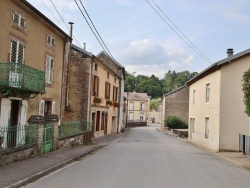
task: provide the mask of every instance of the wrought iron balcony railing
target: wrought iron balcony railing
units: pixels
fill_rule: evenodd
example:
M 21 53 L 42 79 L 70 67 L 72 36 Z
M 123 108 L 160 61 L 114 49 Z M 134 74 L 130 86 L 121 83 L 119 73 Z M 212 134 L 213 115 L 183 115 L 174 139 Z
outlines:
M 45 72 L 43 71 L 38 70 L 23 64 L 17 63 L 0 63 L 0 90 L 1 92 L 5 91 L 9 90 L 7 91 L 15 90 L 15 91 L 19 90 L 25 93 L 31 94 L 35 94 L 44 93 L 45 89 Z

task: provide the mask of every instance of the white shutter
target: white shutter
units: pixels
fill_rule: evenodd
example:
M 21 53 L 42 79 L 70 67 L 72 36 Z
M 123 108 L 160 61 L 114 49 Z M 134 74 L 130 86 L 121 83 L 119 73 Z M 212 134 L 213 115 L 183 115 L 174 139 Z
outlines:
M 18 130 L 17 134 L 16 145 L 21 144 L 25 144 L 25 129 L 24 129 L 26 122 L 26 118 L 28 105 L 27 100 L 22 100 L 22 105 L 21 103 L 20 107 L 19 122 L 18 123 L 21 128 L 22 126 L 22 128 Z
M 11 107 L 11 103 L 10 99 L 6 98 L 2 98 L 1 108 L 0 121 L 0 127 L 7 127 L 9 125 L 10 115 Z M 6 148 L 7 146 L 7 132 L 5 132 L 3 136 L 4 136 L 4 141 L 2 145 L 3 148 Z
M 52 105 L 52 112 L 50 113 L 55 114 L 56 114 L 55 111 L 55 102 L 53 100 Z
M 11 40 L 11 47 L 10 60 L 13 64 L 14 63 L 17 61 L 17 47 L 18 43 L 17 45 L 17 40 L 13 38 Z
M 49 83 L 49 71 L 50 73 L 49 69 L 50 65 L 49 67 L 49 56 L 47 56 L 46 59 L 46 68 L 45 73 L 46 73 L 45 77 L 46 83 Z
M 54 76 L 54 60 L 51 56 L 50 63 L 50 83 L 53 83 L 54 79 L 53 80 Z
M 16 25 L 18 25 L 19 21 L 19 15 L 15 12 L 13 12 L 13 23 Z
M 41 100 L 39 103 L 39 109 L 38 112 L 39 110 L 38 114 L 44 116 L 44 100 Z

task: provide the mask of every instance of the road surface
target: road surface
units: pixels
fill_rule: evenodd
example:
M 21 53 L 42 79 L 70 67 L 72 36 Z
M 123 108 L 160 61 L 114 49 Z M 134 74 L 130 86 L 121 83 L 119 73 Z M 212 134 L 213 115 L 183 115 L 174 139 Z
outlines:
M 194 146 L 186 141 L 165 134 L 156 130 L 157 126 L 147 126 L 149 127 L 132 128 L 126 137 L 118 142 L 112 144 L 83 159 L 53 173 L 25 187 L 44 188 L 107 188 L 183 188 L 250 188 L 250 173 L 246 170 L 227 162 L 213 154 Z

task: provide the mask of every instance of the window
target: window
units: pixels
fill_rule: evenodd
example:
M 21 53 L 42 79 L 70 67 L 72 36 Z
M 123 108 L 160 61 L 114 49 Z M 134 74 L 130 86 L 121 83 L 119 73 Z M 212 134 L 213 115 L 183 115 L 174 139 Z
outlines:
M 195 105 L 195 96 L 196 90 L 193 90 L 193 105 Z
M 53 83 L 54 67 L 54 58 L 50 56 L 47 55 L 46 60 L 46 66 L 45 73 L 46 71 L 46 76 L 45 80 L 46 78 L 46 83 L 50 84 Z
M 129 115 L 129 120 L 134 120 L 134 116 L 133 112 L 130 112 Z
M 24 43 L 12 37 L 11 40 L 11 46 L 10 61 L 14 63 L 22 63 L 23 65 L 24 61 L 24 50 L 25 46 Z
M 140 114 L 139 116 L 139 120 L 144 120 L 144 114 Z
M 41 100 L 39 103 L 39 115 L 41 115 L 45 117 L 51 114 L 55 114 L 56 113 L 55 110 L 55 102 L 53 101 L 47 101 Z
M 56 42 L 55 44 L 55 38 L 53 36 L 49 35 L 47 37 L 47 43 L 51 46 L 55 46 Z
M 92 95 L 98 97 L 99 95 L 99 77 L 98 77 L 95 75 L 94 75 L 92 87 Z
M 116 85 L 116 78 L 114 78 L 114 82 Z
M 114 86 L 113 87 L 113 101 L 117 101 L 118 99 L 118 87 Z
M 190 118 L 190 123 L 191 133 L 195 133 L 195 118 Z
M 141 111 L 144 110 L 145 104 L 144 103 L 140 103 L 140 109 Z
M 107 72 L 107 79 L 109 79 L 109 72 Z
M 210 84 L 206 84 L 206 102 L 209 102 L 210 98 Z
M 134 103 L 129 103 L 129 110 L 134 110 Z
M 105 82 L 105 99 L 110 99 L 110 83 L 109 82 Z
M 99 65 L 95 64 L 94 69 L 96 72 L 98 70 L 98 66 Z
M 208 139 L 209 137 L 209 119 L 207 116 L 205 119 L 205 138 Z
M 26 18 L 19 13 L 15 11 L 13 11 L 12 21 L 14 25 L 15 25 L 22 29 L 25 29 L 26 25 Z

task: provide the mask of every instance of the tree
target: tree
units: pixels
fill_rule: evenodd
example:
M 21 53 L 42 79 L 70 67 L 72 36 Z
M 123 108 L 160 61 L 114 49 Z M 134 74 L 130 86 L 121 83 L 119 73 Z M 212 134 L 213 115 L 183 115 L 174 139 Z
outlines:
M 250 67 L 243 75 L 243 80 L 242 78 L 243 84 L 244 100 L 245 108 L 245 112 L 250 118 Z

